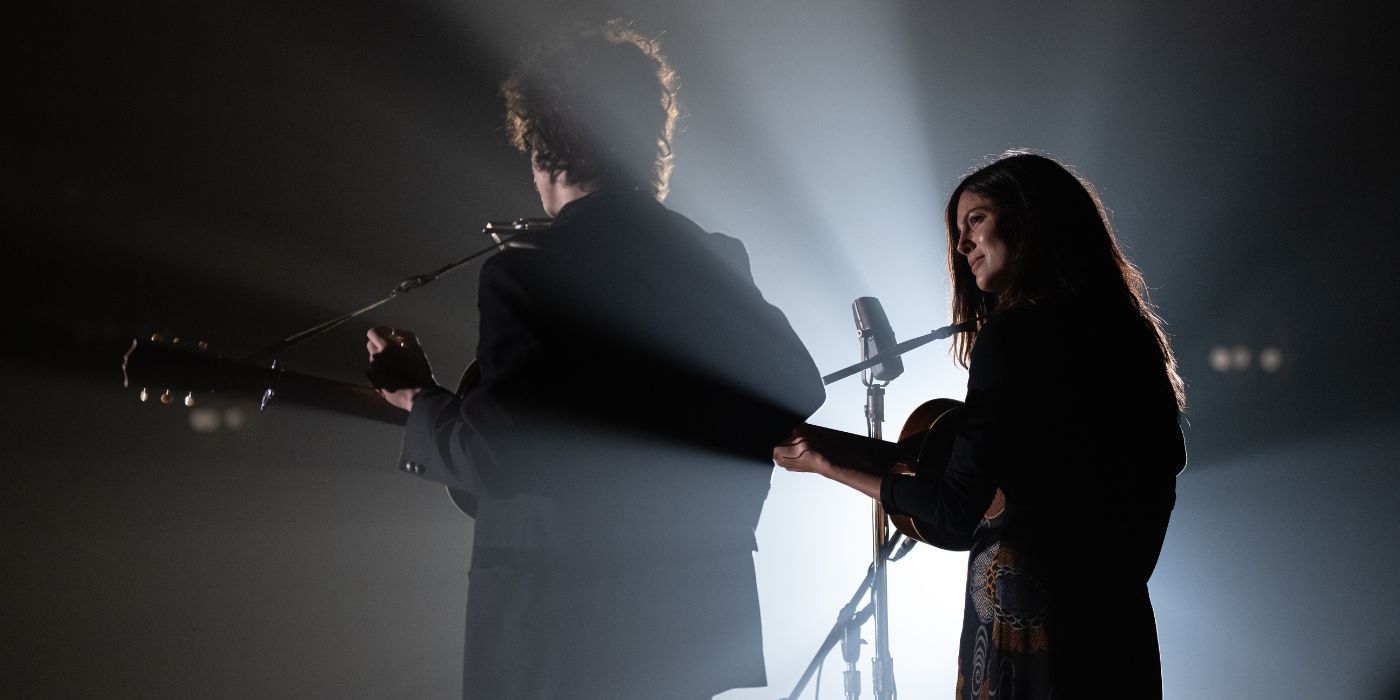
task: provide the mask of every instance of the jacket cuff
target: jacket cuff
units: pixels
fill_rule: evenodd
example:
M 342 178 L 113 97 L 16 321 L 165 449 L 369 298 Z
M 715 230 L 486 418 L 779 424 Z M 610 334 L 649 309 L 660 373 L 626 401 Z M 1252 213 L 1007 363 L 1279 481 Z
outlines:
M 437 481 L 443 477 L 434 473 L 440 472 L 441 458 L 438 454 L 433 439 L 436 417 L 440 415 L 446 405 L 457 398 L 454 394 L 439 386 L 425 387 L 416 397 L 405 427 L 404 439 L 398 461 L 398 468 L 401 472 Z
M 913 483 L 913 479 L 907 475 L 891 471 L 882 478 L 879 495 L 879 500 L 882 508 L 887 514 L 900 515 L 908 515 L 897 506 L 899 490 L 909 483 Z

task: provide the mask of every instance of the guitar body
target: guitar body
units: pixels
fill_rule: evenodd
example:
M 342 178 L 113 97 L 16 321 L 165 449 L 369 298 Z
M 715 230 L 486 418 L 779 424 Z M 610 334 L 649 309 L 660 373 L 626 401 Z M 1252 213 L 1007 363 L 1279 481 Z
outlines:
M 963 402 L 954 399 L 938 398 L 924 402 L 913 411 L 905 422 L 899 434 L 899 442 L 912 448 L 911 454 L 916 456 L 912 462 L 904 461 L 894 463 L 893 471 L 911 475 L 920 474 L 929 469 L 942 470 L 949 460 L 955 435 L 963 420 Z M 921 533 L 914 519 L 907 516 L 891 514 L 889 518 L 897 530 L 906 536 L 927 544 L 936 545 L 931 534 Z
M 949 461 L 955 436 L 965 419 L 964 403 L 953 399 L 939 398 L 924 402 L 912 412 L 901 430 L 898 444 L 914 459 L 898 461 L 894 464 L 893 471 L 909 475 L 922 474 L 927 470 L 943 470 Z M 890 514 L 890 519 L 898 531 L 911 538 L 940 548 L 959 549 L 948 542 L 940 542 L 933 533 L 921 532 L 916 521 L 908 516 Z M 990 519 L 1004 511 L 1005 499 L 1003 492 L 999 488 L 983 518 Z

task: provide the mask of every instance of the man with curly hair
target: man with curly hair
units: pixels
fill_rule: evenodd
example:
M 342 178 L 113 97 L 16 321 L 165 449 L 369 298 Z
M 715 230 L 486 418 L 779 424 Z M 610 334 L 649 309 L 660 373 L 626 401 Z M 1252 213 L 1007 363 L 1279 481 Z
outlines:
M 475 503 L 475 530 L 468 599 L 463 696 L 470 698 L 693 699 L 766 683 L 753 561 L 754 531 L 769 486 L 772 447 L 824 400 L 819 372 L 780 311 L 766 303 L 753 283 L 744 246 L 733 238 L 708 232 L 664 206 L 676 117 L 675 74 L 654 42 L 617 23 L 581 32 L 535 55 L 503 87 L 514 146 L 529 154 L 542 206 L 553 219 L 549 231 L 525 234 L 482 267 L 479 292 L 478 384 L 461 396 L 437 386 L 413 334 L 380 327 L 368 334 L 373 376 L 398 378 L 378 385 L 388 401 L 410 412 L 400 465 L 404 471 L 447 485 Z

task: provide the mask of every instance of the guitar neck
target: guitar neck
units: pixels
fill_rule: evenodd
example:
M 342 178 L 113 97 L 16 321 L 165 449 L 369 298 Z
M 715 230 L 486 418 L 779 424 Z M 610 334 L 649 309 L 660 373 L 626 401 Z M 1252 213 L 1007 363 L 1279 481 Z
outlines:
M 408 413 L 389 404 L 371 387 L 279 370 L 269 370 L 269 384 L 274 393 L 269 405 L 285 402 L 318 409 L 326 410 L 398 425 L 406 425 Z
M 135 341 L 123 359 L 123 369 L 128 385 L 139 387 L 154 387 L 158 394 L 162 388 L 176 394 L 228 391 L 263 396 L 271 395 L 267 405 L 290 403 L 400 425 L 407 423 L 407 413 L 387 403 L 372 387 L 254 365 L 246 362 L 188 348 L 151 341 Z
M 813 445 L 830 458 L 845 466 L 880 475 L 889 472 L 896 463 L 914 464 L 919 458 L 918 442 L 909 440 L 894 442 L 809 424 L 803 424 L 801 431 Z

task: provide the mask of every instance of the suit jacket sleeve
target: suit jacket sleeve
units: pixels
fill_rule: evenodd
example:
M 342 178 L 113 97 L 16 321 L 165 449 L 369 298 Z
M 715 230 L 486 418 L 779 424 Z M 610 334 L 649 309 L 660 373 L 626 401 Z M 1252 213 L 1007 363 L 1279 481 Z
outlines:
M 510 437 L 517 427 L 505 396 L 525 379 L 532 357 L 538 353 L 539 343 L 526 320 L 529 313 L 528 297 L 509 271 L 510 256 L 500 255 L 487 260 L 481 271 L 478 296 L 480 335 L 476 360 L 481 373 L 480 384 L 461 398 L 443 388 L 432 387 L 420 392 L 410 413 L 401 452 L 400 469 L 476 496 L 509 490 L 511 475 L 504 472 L 498 453 L 510 446 Z
M 781 310 L 766 301 L 753 280 L 748 253 L 740 241 L 718 233 L 709 236 L 718 253 L 737 278 L 736 287 L 746 291 L 752 320 L 744 336 L 731 339 L 743 347 L 740 362 L 752 368 L 740 400 L 744 402 L 743 413 L 754 418 L 756 431 L 749 444 L 759 446 L 766 460 L 772 447 L 788 437 L 793 427 L 805 420 L 821 406 L 826 396 L 820 373 L 810 355 Z

